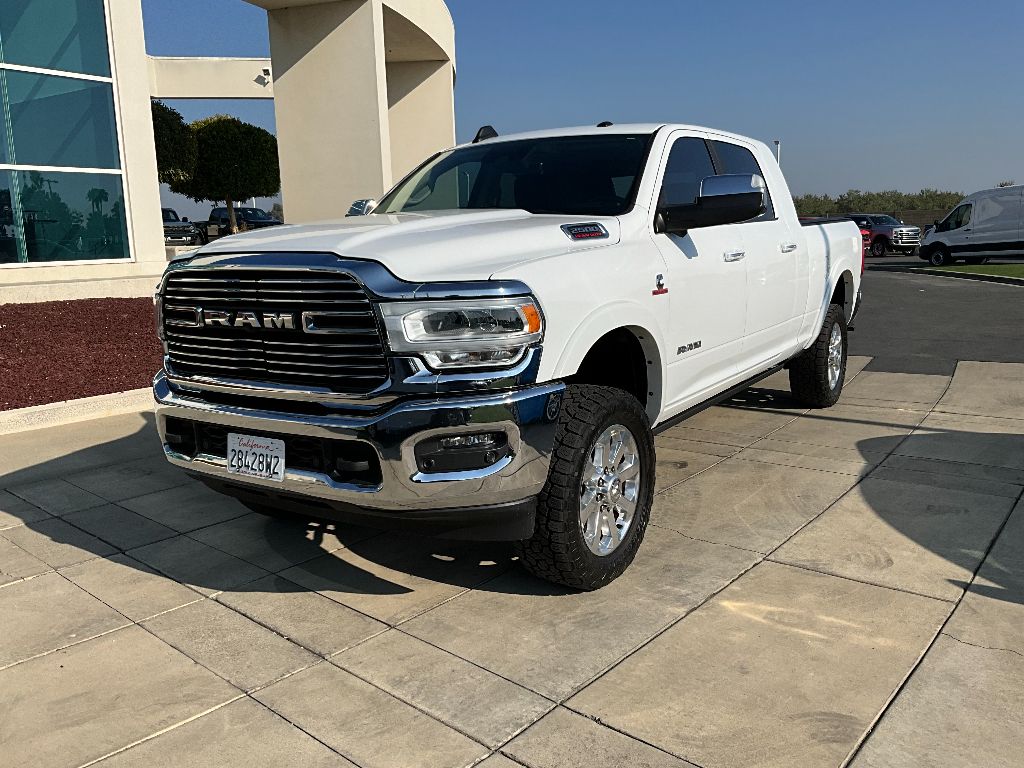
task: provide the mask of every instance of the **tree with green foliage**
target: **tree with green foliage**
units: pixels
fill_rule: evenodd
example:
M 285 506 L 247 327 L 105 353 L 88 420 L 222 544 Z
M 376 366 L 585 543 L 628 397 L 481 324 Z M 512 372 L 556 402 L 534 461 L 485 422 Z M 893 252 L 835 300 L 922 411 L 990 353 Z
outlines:
M 874 213 L 891 213 L 905 211 L 950 210 L 962 200 L 964 196 L 962 192 L 943 191 L 932 189 L 923 189 L 916 193 L 905 193 L 894 190 L 875 192 L 865 192 L 858 190 L 850 190 L 834 198 L 828 195 L 805 195 L 794 198 L 798 214 L 802 216 L 829 216 L 846 214 L 851 212 Z
M 276 194 L 280 189 L 280 172 L 276 138 L 266 130 L 225 115 L 216 115 L 191 123 L 197 144 L 198 156 L 195 171 L 190 177 L 171 184 L 172 191 L 185 195 L 196 201 L 224 201 L 228 211 L 230 232 L 238 231 L 233 203 L 253 197 L 264 197 Z
M 195 135 L 180 113 L 157 99 L 151 103 L 157 159 L 158 177 L 161 182 L 169 184 L 176 183 L 191 177 L 195 170 L 197 159 L 197 147 Z

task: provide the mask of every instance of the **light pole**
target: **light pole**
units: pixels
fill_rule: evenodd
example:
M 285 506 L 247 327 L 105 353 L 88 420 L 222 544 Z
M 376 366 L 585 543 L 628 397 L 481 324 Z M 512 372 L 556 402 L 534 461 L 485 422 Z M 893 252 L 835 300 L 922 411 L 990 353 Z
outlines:
M 775 144 L 777 163 L 781 166 L 781 140 L 776 139 L 773 143 Z

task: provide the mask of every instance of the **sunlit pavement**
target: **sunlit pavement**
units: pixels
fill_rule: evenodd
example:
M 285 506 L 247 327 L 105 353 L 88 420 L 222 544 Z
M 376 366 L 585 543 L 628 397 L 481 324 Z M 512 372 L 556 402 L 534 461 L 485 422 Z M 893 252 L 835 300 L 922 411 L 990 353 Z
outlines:
M 401 766 L 625 766 L 841 766 L 1019 766 L 1024 733 L 1024 506 L 1024 364 L 961 362 L 951 376 L 862 370 L 869 358 L 852 359 L 841 405 L 812 413 L 792 406 L 783 375 L 658 436 L 658 493 L 652 524 L 636 562 L 623 578 L 593 594 L 569 593 L 529 577 L 512 561 L 508 546 L 443 542 L 261 517 L 199 485 L 164 463 L 148 413 L 0 438 L 0 722 L 0 766 Z

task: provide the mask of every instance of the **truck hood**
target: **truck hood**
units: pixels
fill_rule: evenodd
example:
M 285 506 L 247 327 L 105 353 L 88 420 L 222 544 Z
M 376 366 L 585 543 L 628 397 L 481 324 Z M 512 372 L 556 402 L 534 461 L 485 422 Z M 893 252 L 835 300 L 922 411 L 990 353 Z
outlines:
M 533 214 L 520 210 L 482 210 L 397 214 L 376 214 L 318 223 L 272 227 L 222 238 L 188 255 L 195 256 L 224 253 L 267 252 L 331 252 L 343 257 L 370 260 L 381 263 L 400 279 L 415 282 L 489 279 L 496 271 L 502 271 L 521 263 L 572 251 L 614 245 L 621 238 L 618 218 Z M 562 225 L 600 222 L 608 232 L 608 238 L 574 241 L 561 229 Z

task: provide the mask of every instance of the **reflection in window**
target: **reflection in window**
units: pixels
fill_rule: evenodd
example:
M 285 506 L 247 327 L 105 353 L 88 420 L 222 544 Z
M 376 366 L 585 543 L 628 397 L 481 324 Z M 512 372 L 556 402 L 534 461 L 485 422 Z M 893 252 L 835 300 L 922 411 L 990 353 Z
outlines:
M 0 16 L 0 53 L 3 62 L 64 71 L 104 76 L 109 76 L 110 72 L 103 0 L 2 0 Z
M 12 164 L 104 168 L 119 168 L 112 89 L 108 83 L 29 73 L 12 70 L 0 70 L 0 81 L 4 98 L 3 113 L 10 120 L 13 155 L 8 146 L 4 153 L 10 155 L 2 161 Z
M 29 171 L 19 171 L 0 174 L 0 263 L 30 262 L 28 263 L 128 258 L 127 231 L 120 175 Z

